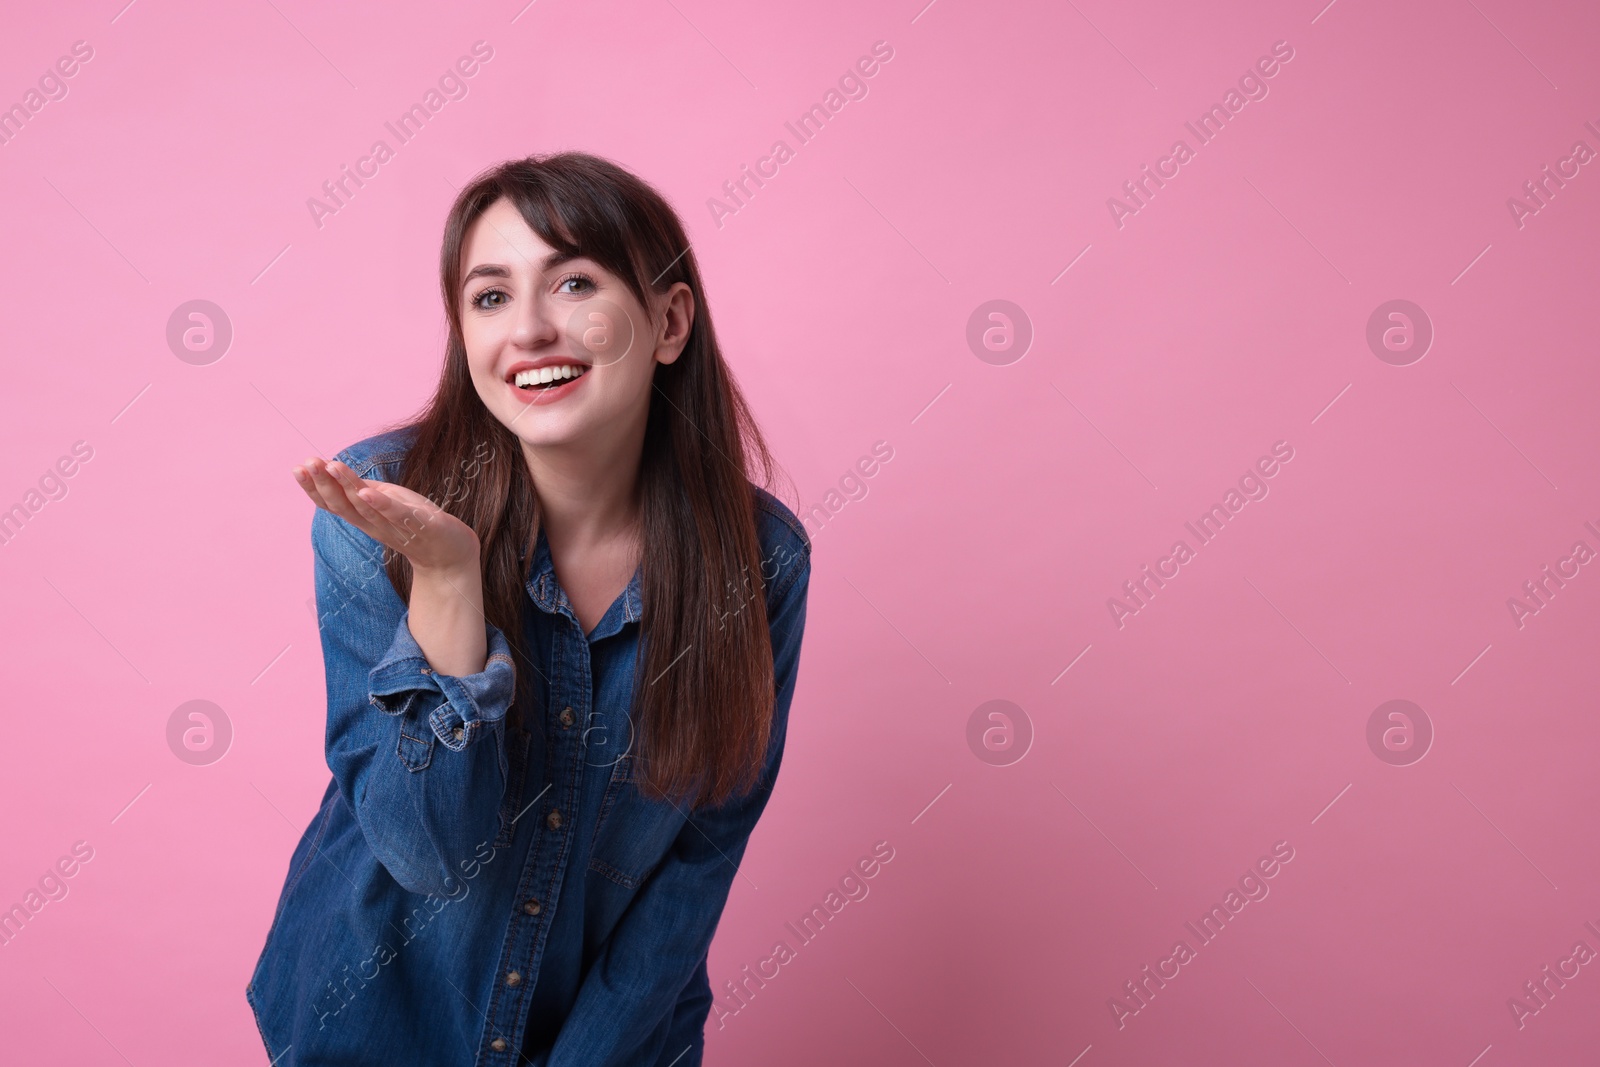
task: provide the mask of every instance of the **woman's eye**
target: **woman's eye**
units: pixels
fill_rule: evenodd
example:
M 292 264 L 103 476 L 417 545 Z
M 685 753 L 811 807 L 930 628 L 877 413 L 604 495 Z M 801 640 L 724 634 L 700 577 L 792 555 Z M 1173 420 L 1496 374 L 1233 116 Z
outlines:
M 561 279 L 557 284 L 557 291 L 570 294 L 588 292 L 594 289 L 595 285 L 594 281 L 586 275 L 580 274 L 572 274 Z M 577 284 L 579 289 L 565 289 L 570 284 Z
M 477 295 L 472 302 L 473 306 L 480 309 L 486 309 L 490 307 L 499 306 L 499 303 L 485 303 L 490 297 L 507 297 L 503 291 L 496 289 L 489 289 Z

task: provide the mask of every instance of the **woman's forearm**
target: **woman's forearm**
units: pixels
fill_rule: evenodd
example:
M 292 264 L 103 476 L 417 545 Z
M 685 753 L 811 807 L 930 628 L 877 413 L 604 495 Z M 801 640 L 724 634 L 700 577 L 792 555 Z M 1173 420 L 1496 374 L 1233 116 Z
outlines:
M 487 641 L 480 564 L 475 555 L 471 562 L 460 567 L 439 569 L 414 567 L 409 602 L 408 627 L 435 672 L 457 677 L 474 675 L 486 669 Z

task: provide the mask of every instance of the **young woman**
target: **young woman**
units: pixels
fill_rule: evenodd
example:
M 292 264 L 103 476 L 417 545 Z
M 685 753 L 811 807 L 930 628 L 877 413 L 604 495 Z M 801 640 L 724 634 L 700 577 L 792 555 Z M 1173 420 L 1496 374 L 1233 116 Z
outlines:
M 766 805 L 782 756 L 806 610 L 811 546 L 796 516 L 750 477 L 770 482 L 773 462 L 718 347 L 697 266 L 678 217 L 653 188 L 614 164 L 580 153 L 502 163 L 461 191 L 446 222 L 440 273 L 450 339 L 433 401 L 416 420 L 293 470 L 314 504 L 315 583 L 328 690 L 326 758 L 333 775 L 317 813 L 294 851 L 274 920 L 246 993 L 273 1066 L 534 1064 L 552 1067 L 690 1067 L 699 1063 L 711 997 L 706 954 L 749 835 Z

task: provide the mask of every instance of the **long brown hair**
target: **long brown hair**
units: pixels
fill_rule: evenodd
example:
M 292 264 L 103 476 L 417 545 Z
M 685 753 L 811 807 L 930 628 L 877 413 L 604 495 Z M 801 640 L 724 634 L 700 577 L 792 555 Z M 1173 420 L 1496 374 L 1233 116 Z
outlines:
M 518 693 L 514 706 L 532 730 L 530 672 L 537 671 L 523 643 L 521 614 L 527 601 L 523 552 L 531 550 L 540 515 L 537 497 L 518 439 L 485 408 L 472 383 L 463 338 L 461 304 L 462 247 L 473 222 L 502 196 L 515 206 L 531 229 L 556 251 L 592 259 L 623 281 L 647 309 L 646 287 L 658 294 L 683 281 L 695 299 L 692 329 L 677 361 L 656 365 L 640 468 L 642 620 L 630 712 L 638 786 L 647 796 L 682 796 L 696 806 L 713 806 L 753 787 L 769 743 L 775 692 L 752 478 L 769 485 L 775 464 L 718 346 L 695 255 L 675 212 L 653 187 L 614 163 L 585 153 L 566 152 L 507 161 L 480 174 L 458 194 L 446 221 L 440 260 L 441 291 L 450 327 L 438 389 L 422 412 L 402 425 L 416 429 L 399 481 L 470 525 L 480 537 L 486 618 L 503 631 L 517 655 Z M 388 576 L 403 600 L 409 599 L 410 562 L 396 552 L 387 563 Z

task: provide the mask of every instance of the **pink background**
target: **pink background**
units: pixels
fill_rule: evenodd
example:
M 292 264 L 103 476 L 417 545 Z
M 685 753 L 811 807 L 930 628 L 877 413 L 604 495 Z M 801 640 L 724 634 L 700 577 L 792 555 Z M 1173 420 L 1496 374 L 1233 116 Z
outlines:
M 881 439 L 894 457 L 816 532 L 809 623 L 784 770 L 710 952 L 714 988 L 757 963 L 877 840 L 896 850 L 869 888 L 707 1040 L 709 1063 L 1561 1065 L 1592 1054 L 1600 1017 L 1600 967 L 1587 966 L 1519 1029 L 1507 1002 L 1600 925 L 1595 703 L 1600 567 L 1588 565 L 1519 630 L 1506 601 L 1599 524 L 1593 316 L 1600 165 L 1589 164 L 1519 229 L 1505 202 L 1600 124 L 1600 16 L 1590 4 L 1443 3 L 973 4 L 492 3 L 468 6 L 111 2 L 20 7 L 0 35 L 0 104 L 16 100 L 79 39 L 95 54 L 0 152 L 7 387 L 0 401 L 0 506 L 10 507 L 80 439 L 94 455 L 0 552 L 8 683 L 0 905 L 10 907 L 80 839 L 95 855 L 0 953 L 0 1040 L 8 1063 L 266 1063 L 244 995 L 295 842 L 327 783 L 306 502 L 288 469 L 315 449 L 326 456 L 418 406 L 435 380 L 443 334 L 435 258 L 453 188 L 503 158 L 572 147 L 610 156 L 659 186 L 686 218 L 730 357 L 804 502 L 819 501 Z M 1269 487 L 1119 630 L 1106 605 L 1280 439 L 1295 450 Z M 480 39 L 494 58 L 321 229 L 305 204 Z M 1106 205 L 1280 39 L 1295 51 L 1255 100 L 1119 229 Z M 1279 840 L 1295 858 L 1122 1029 L 1109 1006 Z M 235 329 L 230 350 L 207 366 L 179 361 L 164 340 L 171 312 L 193 298 L 220 304 Z M 1421 361 L 1394 367 L 1367 347 L 1367 317 L 1397 297 L 1422 306 L 1437 334 Z M 964 339 L 973 310 L 995 298 L 1019 304 L 1035 330 L 1030 350 L 1008 366 L 979 360 Z M 1368 748 L 1367 719 L 1392 698 L 1419 704 L 1436 733 L 1425 759 L 1395 767 Z M 167 747 L 168 717 L 195 698 L 221 706 L 235 733 L 224 759 L 190 766 Z M 968 719 L 994 698 L 1021 706 L 1034 736 L 1020 761 L 993 767 L 968 747 Z M 809 145 L 784 130 L 880 39 L 895 53 Z M 781 137 L 796 155 L 720 228 L 705 202 Z

